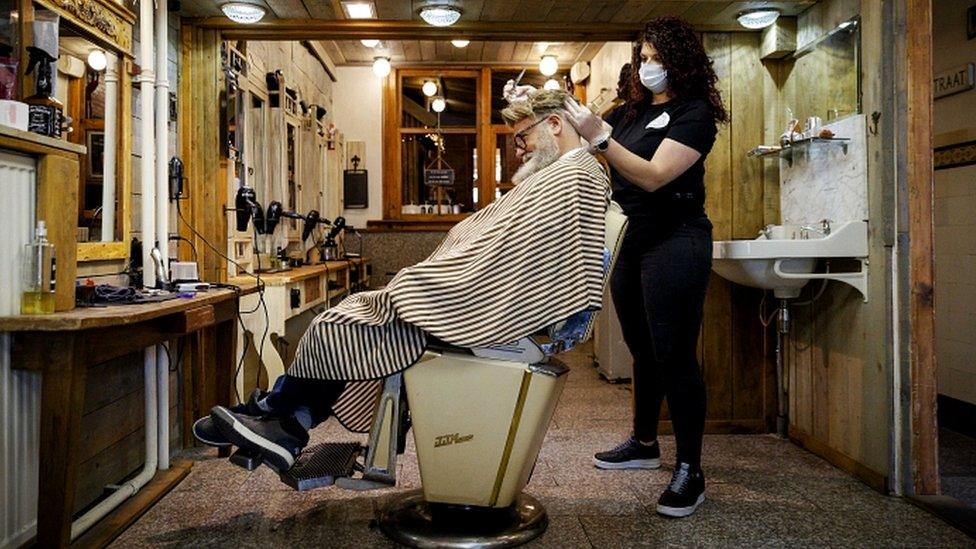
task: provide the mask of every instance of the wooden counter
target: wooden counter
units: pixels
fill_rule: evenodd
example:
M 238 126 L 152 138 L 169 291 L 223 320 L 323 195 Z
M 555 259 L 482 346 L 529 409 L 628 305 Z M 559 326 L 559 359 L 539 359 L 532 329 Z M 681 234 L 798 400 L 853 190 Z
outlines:
M 0 317 L 0 331 L 12 332 L 12 368 L 39 372 L 41 377 L 40 462 L 37 533 L 36 544 L 41 547 L 68 546 L 76 488 L 81 436 L 80 427 L 85 399 L 86 374 L 89 367 L 184 336 L 191 337 L 192 360 L 187 371 L 192 380 L 190 399 L 184 399 L 184 413 L 192 423 L 198 412 L 219 404 L 230 404 L 239 295 L 234 290 L 220 289 L 198 294 L 194 298 L 144 304 L 81 309 L 49 315 Z M 102 521 L 124 529 L 129 522 L 110 519 L 121 511 L 121 507 Z M 178 482 L 177 477 L 161 490 L 160 495 Z
M 285 371 L 293 355 L 304 326 L 292 323 L 289 337 L 288 321 L 311 310 L 320 312 L 334 305 L 351 292 L 368 287 L 370 258 L 353 258 L 346 260 L 328 261 L 321 264 L 304 266 L 280 272 L 259 274 L 264 288 L 264 295 L 252 295 L 242 298 L 242 310 L 252 312 L 242 315 L 243 328 L 240 333 L 237 357 L 243 363 L 236 380 L 237 394 L 246 395 L 256 386 L 264 389 Z M 250 274 L 229 278 L 228 283 L 253 291 L 257 285 L 257 279 Z

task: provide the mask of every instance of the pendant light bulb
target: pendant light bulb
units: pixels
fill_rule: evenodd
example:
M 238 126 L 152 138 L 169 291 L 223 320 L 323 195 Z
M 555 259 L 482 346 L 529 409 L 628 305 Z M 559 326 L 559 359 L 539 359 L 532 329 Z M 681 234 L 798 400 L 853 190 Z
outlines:
M 552 55 L 547 55 L 542 57 L 539 65 L 539 69 L 542 74 L 546 76 L 552 76 L 557 72 L 558 68 L 558 61 L 556 57 Z
M 430 97 L 434 96 L 437 92 L 438 88 L 436 83 L 432 81 L 425 81 L 422 87 L 422 90 L 425 96 Z
M 444 111 L 446 107 L 446 100 L 442 97 L 437 97 L 432 100 L 431 106 L 432 110 L 437 113 L 440 113 Z
M 379 77 L 385 77 L 390 74 L 391 70 L 391 66 L 390 59 L 387 57 L 379 56 L 374 58 L 374 62 L 372 68 L 375 75 Z
M 549 78 L 544 84 L 543 88 L 546 90 L 556 90 L 561 89 L 561 85 L 560 85 L 559 81 L 553 78 Z

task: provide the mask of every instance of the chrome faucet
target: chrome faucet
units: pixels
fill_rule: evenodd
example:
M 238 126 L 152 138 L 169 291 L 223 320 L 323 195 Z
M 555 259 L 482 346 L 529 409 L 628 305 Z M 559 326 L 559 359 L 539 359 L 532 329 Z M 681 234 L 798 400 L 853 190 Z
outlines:
M 823 219 L 820 223 L 820 228 L 812 226 L 806 225 L 799 227 L 800 235 L 800 239 L 809 239 L 809 233 L 813 232 L 821 235 L 825 237 L 831 234 L 831 221 L 828 219 Z

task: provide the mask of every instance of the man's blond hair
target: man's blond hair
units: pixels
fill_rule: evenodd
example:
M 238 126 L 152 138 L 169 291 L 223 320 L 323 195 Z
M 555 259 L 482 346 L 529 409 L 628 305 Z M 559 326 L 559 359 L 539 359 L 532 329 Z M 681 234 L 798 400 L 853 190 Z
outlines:
M 540 90 L 530 93 L 526 100 L 513 103 L 501 111 L 501 115 L 508 125 L 512 125 L 526 118 L 544 116 L 551 114 L 559 114 L 565 110 L 564 102 L 572 97 L 566 90 Z

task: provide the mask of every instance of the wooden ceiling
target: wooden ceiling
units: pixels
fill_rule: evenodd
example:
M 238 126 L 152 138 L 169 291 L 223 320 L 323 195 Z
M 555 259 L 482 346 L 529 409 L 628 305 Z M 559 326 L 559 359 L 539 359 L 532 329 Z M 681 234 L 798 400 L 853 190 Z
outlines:
M 183 0 L 181 15 L 198 19 L 202 26 L 222 29 L 226 36 L 245 39 L 295 39 L 320 40 L 336 64 L 359 64 L 371 61 L 375 55 L 389 55 L 392 61 L 403 63 L 454 62 L 503 63 L 536 63 L 541 53 L 536 43 L 545 40 L 562 43 L 550 45 L 548 53 L 555 53 L 562 63 L 590 60 L 606 40 L 631 40 L 646 21 L 662 15 L 676 15 L 684 18 L 703 31 L 742 31 L 735 16 L 743 10 L 759 7 L 776 7 L 785 16 L 796 16 L 814 4 L 816 0 L 752 1 L 706 0 L 374 0 L 378 20 L 347 20 L 338 0 L 243 0 L 266 7 L 268 14 L 260 24 L 244 26 L 231 23 L 222 16 L 219 6 L 224 0 Z M 451 3 L 462 11 L 460 22 L 453 27 L 437 28 L 426 25 L 418 15 L 420 8 L 431 3 Z M 378 52 L 359 43 L 360 38 L 384 39 L 384 49 Z M 464 49 L 454 48 L 448 40 L 454 37 L 472 39 L 471 44 Z

